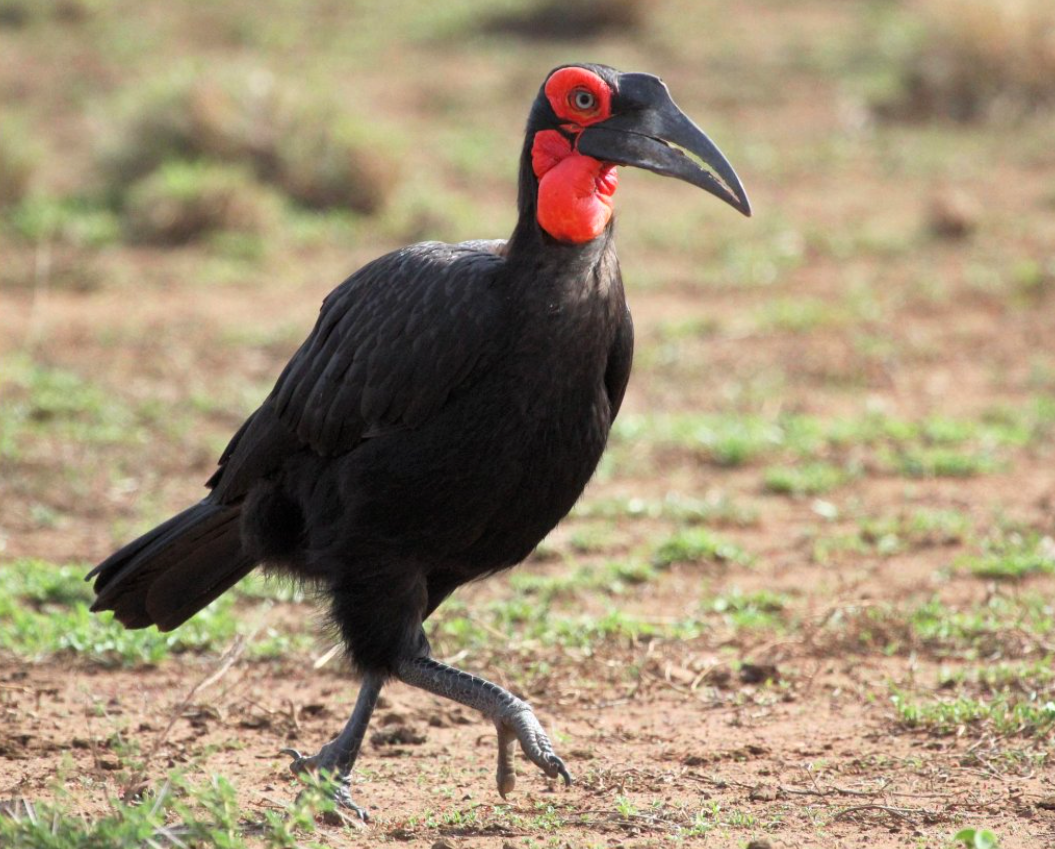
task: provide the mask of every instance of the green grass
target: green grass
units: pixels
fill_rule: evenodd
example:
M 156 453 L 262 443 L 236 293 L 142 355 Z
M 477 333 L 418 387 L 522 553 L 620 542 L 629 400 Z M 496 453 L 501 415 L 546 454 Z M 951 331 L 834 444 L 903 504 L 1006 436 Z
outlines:
M 581 828 L 591 829 L 604 828 L 617 824 L 636 833 L 664 835 L 669 842 L 679 846 L 684 840 L 734 829 L 750 829 L 760 827 L 759 819 L 751 812 L 712 801 L 699 805 L 671 801 L 667 799 L 634 797 L 626 793 L 617 793 L 586 810 L 572 804 L 539 800 L 512 805 L 491 805 L 469 802 L 456 803 L 446 807 L 436 807 L 406 820 L 408 829 L 453 830 L 467 837 L 528 831 L 538 833 L 545 843 L 529 839 L 524 845 L 533 849 L 563 846 L 567 843 L 548 836 Z M 581 845 L 599 849 L 610 844 L 606 841 Z
M 702 459 L 723 466 L 740 466 L 787 444 L 789 437 L 789 428 L 793 428 L 794 420 L 785 423 L 768 421 L 758 416 L 741 416 L 725 414 L 644 414 L 621 416 L 616 422 L 613 432 L 613 439 L 617 448 L 623 445 L 634 446 L 643 444 L 659 448 L 678 448 L 690 450 Z
M 606 613 L 582 612 L 581 600 L 599 589 L 616 596 L 633 585 L 652 579 L 654 573 L 645 565 L 613 565 L 593 576 L 590 570 L 579 570 L 570 577 L 543 578 L 516 574 L 511 578 L 518 593 L 511 598 L 496 600 L 485 605 L 475 604 L 471 610 L 457 598 L 447 601 L 426 624 L 426 630 L 442 654 L 452 654 L 462 651 L 495 651 L 499 641 L 503 652 L 527 651 L 539 645 L 592 652 L 606 645 L 634 642 L 645 637 L 678 640 L 694 639 L 702 634 L 704 629 L 698 617 L 655 620 L 622 611 L 610 604 Z
M 1049 655 L 1038 660 L 944 668 L 939 675 L 938 686 L 943 689 L 966 686 L 985 693 L 994 693 L 1010 689 L 1024 691 L 1049 689 L 1055 678 L 1055 658 Z
M 966 726 L 972 726 L 975 734 L 984 726 L 1001 735 L 1043 736 L 1055 726 L 1055 701 L 1042 701 L 1036 698 L 1017 698 L 1007 695 L 1001 695 L 989 700 L 962 696 L 952 699 L 916 699 L 897 690 L 892 697 L 899 723 L 909 728 L 926 730 L 938 734 L 957 734 Z
M 577 523 L 572 527 L 568 539 L 568 545 L 572 552 L 582 554 L 613 552 L 621 550 L 625 547 L 627 540 L 627 533 L 614 521 L 589 521 Z
M 37 196 L 27 198 L 11 210 L 8 219 L 10 229 L 21 239 L 34 243 L 58 243 L 84 249 L 98 249 L 115 244 L 120 240 L 121 231 L 119 219 L 111 209 L 88 198 Z
M 124 226 L 132 241 L 156 245 L 179 245 L 207 236 L 227 238 L 228 251 L 240 244 L 240 254 L 244 255 L 248 245 L 253 257 L 262 249 L 253 240 L 258 240 L 276 227 L 280 213 L 280 200 L 271 190 L 259 183 L 247 168 L 236 165 L 191 161 L 168 160 L 132 185 L 127 191 L 123 204 Z M 241 242 L 230 241 L 237 235 Z
M 853 475 L 843 467 L 828 462 L 810 462 L 799 466 L 772 467 L 766 470 L 764 476 L 764 487 L 769 492 L 796 496 L 824 494 L 843 485 L 852 479 Z
M 585 593 L 596 592 L 616 596 L 623 594 L 629 587 L 654 580 L 658 574 L 649 564 L 631 560 L 627 561 L 614 561 L 600 566 L 580 567 L 571 572 L 552 575 L 537 575 L 525 572 L 514 572 L 509 579 L 510 588 L 517 596 L 534 598 L 547 605 L 558 599 L 574 599 Z
M 13 814 L 0 815 L 0 844 L 9 849 L 106 849 L 139 846 L 205 846 L 238 849 L 261 846 L 271 849 L 291 849 L 320 845 L 304 839 L 314 832 L 316 815 L 336 808 L 317 787 L 304 794 L 283 811 L 240 809 L 234 788 L 225 778 L 213 776 L 208 782 L 196 786 L 174 773 L 162 786 L 139 802 L 133 803 L 110 799 L 110 812 L 91 819 L 76 813 L 76 800 L 62 794 L 56 803 L 16 805 Z
M 910 513 L 884 517 L 864 517 L 858 520 L 858 527 L 851 533 L 819 536 L 814 544 L 812 556 L 815 562 L 824 563 L 841 554 L 860 554 L 886 557 L 911 550 L 962 543 L 969 537 L 972 527 L 970 516 L 954 510 L 919 508 Z
M 106 109 L 105 133 L 97 140 L 95 157 L 109 196 L 117 206 L 136 200 L 136 193 L 126 196 L 128 185 L 168 179 L 156 176 L 175 162 L 207 170 L 214 178 L 226 168 L 252 175 L 305 207 L 316 209 L 343 208 L 366 214 L 378 212 L 389 198 L 396 181 L 394 161 L 395 134 L 390 129 L 382 134 L 377 122 L 349 112 L 347 104 L 321 97 L 320 91 L 292 85 L 293 77 L 277 77 L 265 67 L 211 64 L 208 75 L 193 63 L 184 63 L 162 75 L 125 89 Z M 240 179 L 243 191 L 254 190 L 248 179 Z
M 787 623 L 787 609 L 790 599 L 786 594 L 763 590 L 746 593 L 734 588 L 728 592 L 705 598 L 701 604 L 701 609 L 704 615 L 717 615 L 737 631 L 754 631 L 758 630 L 773 631 L 783 630 Z
M 845 310 L 826 301 L 814 299 L 791 298 L 768 301 L 758 312 L 756 322 L 761 331 L 778 331 L 795 334 L 803 334 L 846 324 L 849 318 Z
M 725 562 L 740 564 L 749 564 L 752 559 L 748 553 L 738 546 L 715 535 L 707 529 L 699 527 L 686 527 L 675 532 L 657 546 L 652 558 L 653 565 L 661 568 L 680 563 Z
M 889 655 L 901 655 L 913 652 L 940 659 L 951 658 L 974 659 L 986 657 L 994 662 L 1018 659 L 1037 654 L 1055 632 L 1055 607 L 1047 595 L 1039 593 L 1019 593 L 1013 596 L 996 595 L 974 604 L 953 607 L 936 598 L 910 604 L 886 602 L 862 608 L 836 612 L 824 625 L 830 638 L 861 651 L 880 651 Z
M 995 456 L 988 449 L 972 450 L 959 450 L 942 446 L 925 446 L 906 446 L 897 451 L 886 452 L 882 455 L 886 465 L 899 475 L 913 478 L 934 477 L 944 477 L 963 478 L 987 474 L 1003 469 L 1007 465 L 1006 461 Z
M 89 567 L 82 565 L 55 565 L 41 560 L 19 559 L 6 563 L 0 571 L 0 619 L 5 623 L 0 632 L 0 650 L 35 662 L 57 656 L 73 658 L 79 662 L 107 666 L 133 666 L 159 663 L 171 655 L 191 653 L 218 653 L 226 649 L 237 634 L 248 635 L 250 626 L 240 603 L 241 592 L 222 596 L 174 632 L 162 633 L 153 628 L 130 631 L 113 619 L 112 613 L 94 614 L 88 610 L 94 593 L 84 579 Z M 312 642 L 311 633 L 287 633 L 265 627 L 247 649 L 249 657 L 273 658 L 306 651 Z M 258 578 L 250 586 L 250 593 L 260 593 Z
M 1052 538 L 1028 531 L 1024 532 L 1013 531 L 1009 533 L 998 533 L 983 542 L 983 553 L 964 556 L 959 559 L 957 565 L 971 574 L 982 578 L 1013 581 L 1036 575 L 1055 573 L 1055 543 Z
M 1055 427 L 1055 400 L 1041 395 L 1014 411 L 995 407 L 976 418 L 929 417 L 913 420 L 875 413 L 841 418 L 827 418 L 798 414 L 784 414 L 773 417 L 752 413 L 694 413 L 674 412 L 620 416 L 613 429 L 608 470 L 633 470 L 642 458 L 661 464 L 669 452 L 685 451 L 700 461 L 729 468 L 780 460 L 789 467 L 797 459 L 811 462 L 803 471 L 774 471 L 766 487 L 779 492 L 825 492 L 846 481 L 834 467 L 838 458 L 852 453 L 852 467 L 844 460 L 843 468 L 869 468 L 878 473 L 911 477 L 969 477 L 1004 469 L 1013 450 L 1050 443 Z
M 25 355 L 13 355 L 0 361 L 0 388 L 5 402 L 0 407 L 0 459 L 16 459 L 29 439 L 49 437 L 65 442 L 94 445 L 133 442 L 147 437 L 145 427 L 149 422 L 112 394 L 71 371 L 37 362 Z
M 601 518 L 621 520 L 634 519 L 662 519 L 688 525 L 700 524 L 718 526 L 749 527 L 758 524 L 759 516 L 756 508 L 738 503 L 729 496 L 722 494 L 700 498 L 676 492 L 669 492 L 661 499 L 648 499 L 637 497 L 614 497 L 587 499 L 579 502 L 571 513 L 574 518 Z

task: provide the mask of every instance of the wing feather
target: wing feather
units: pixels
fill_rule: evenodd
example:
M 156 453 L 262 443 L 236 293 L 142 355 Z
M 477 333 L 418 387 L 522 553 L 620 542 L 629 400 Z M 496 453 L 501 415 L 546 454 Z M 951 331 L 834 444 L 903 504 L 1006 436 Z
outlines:
M 210 481 L 216 498 L 223 501 L 242 497 L 254 481 L 271 473 L 287 455 L 306 448 L 326 457 L 350 451 L 365 438 L 408 427 L 418 427 L 433 417 L 494 347 L 502 332 L 503 304 L 495 284 L 504 265 L 501 242 L 474 242 L 450 245 L 433 242 L 410 246 L 373 261 L 348 278 L 324 300 L 315 328 L 288 363 L 266 401 L 236 435 L 221 458 L 221 467 Z

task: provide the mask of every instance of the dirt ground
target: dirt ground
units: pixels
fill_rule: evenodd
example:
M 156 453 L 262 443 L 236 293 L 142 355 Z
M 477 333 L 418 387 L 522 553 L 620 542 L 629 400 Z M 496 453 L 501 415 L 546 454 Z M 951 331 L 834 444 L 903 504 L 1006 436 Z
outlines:
M 616 632 L 583 645 L 540 637 L 483 615 L 522 592 L 505 576 L 463 589 L 434 632 L 438 654 L 529 697 L 577 781 L 567 788 L 520 762 L 517 791 L 505 802 L 494 789 L 494 731 L 477 715 L 396 684 L 386 690 L 357 770 L 352 796 L 373 814 L 370 824 L 320 822 L 312 839 L 326 846 L 645 847 L 692 842 L 715 847 L 948 847 L 961 827 L 991 828 L 1005 849 L 1055 846 L 1055 785 L 1049 724 L 1032 733 L 969 718 L 942 725 L 906 722 L 893 699 L 900 692 L 934 704 L 961 696 L 954 678 L 1006 663 L 1052 664 L 1053 570 L 1044 567 L 1012 581 L 977 575 L 962 565 L 1010 527 L 1048 539 L 1055 533 L 1055 433 L 993 448 L 997 462 L 965 473 L 905 472 L 873 445 L 829 445 L 803 461 L 781 449 L 737 463 L 629 430 L 576 512 L 519 571 L 546 579 L 636 558 L 655 564 L 659 543 L 680 527 L 666 516 L 595 518 L 590 506 L 678 495 L 742 506 L 751 517 L 704 521 L 750 558 L 706 557 L 667 566 L 622 589 L 572 585 L 554 610 L 602 618 L 616 610 L 656 626 L 652 632 Z M 656 413 L 852 421 L 880 413 L 900 420 L 1027 421 L 1037 400 L 1055 397 L 1055 158 L 1049 117 L 1007 126 L 877 125 L 846 76 L 857 39 L 881 39 L 873 4 L 810 3 L 664 4 L 648 37 L 600 36 L 581 46 L 474 40 L 461 50 L 384 34 L 382 55 L 398 74 L 344 56 L 326 39 L 333 74 L 358 75 L 362 95 L 424 150 L 411 169 L 444 174 L 436 188 L 478 207 L 468 221 L 442 222 L 430 238 L 497 237 L 511 224 L 517 133 L 539 78 L 569 54 L 664 74 L 680 104 L 709 128 L 738 168 L 758 211 L 750 223 L 683 186 L 624 172 L 618 198 L 621 256 L 640 344 L 624 417 Z M 403 241 L 400 232 L 368 225 L 353 237 L 275 246 L 259 264 L 219 269 L 210 248 L 110 247 L 66 257 L 63 246 L 0 242 L 8 270 L 0 291 L 0 372 L 19 358 L 79 375 L 116 404 L 153 410 L 125 439 L 87 443 L 43 420 L 0 465 L 0 557 L 87 565 L 197 496 L 221 448 L 310 327 L 322 296 L 351 269 Z M 68 651 L 42 657 L 0 652 L 0 799 L 54 799 L 59 785 L 76 812 L 100 817 L 115 797 L 182 767 L 195 782 L 220 774 L 235 784 L 247 823 L 285 807 L 298 791 L 281 747 L 313 751 L 341 728 L 355 697 L 338 655 L 314 668 L 332 645 L 309 602 L 239 601 L 247 640 L 132 667 L 106 666 Z M 89 153 L 78 144 L 81 108 L 61 90 L 79 72 L 100 90 L 117 86 L 115 68 L 85 44 L 72 70 L 47 64 L 77 37 L 66 31 L 34 58 L 48 34 L 0 31 L 0 91 L 25 98 L 68 156 L 44 173 L 58 187 Z M 1028 598 L 1047 599 L 1040 620 L 1001 621 L 976 640 L 906 632 L 912 611 L 934 599 L 950 617 Z M 916 536 L 886 552 L 861 527 L 918 511 L 955 512 L 967 529 L 944 536 Z M 428 139 L 470 134 L 493 120 L 489 136 L 509 167 L 467 177 Z M 147 3 L 168 52 L 220 56 L 230 48 L 203 35 L 207 22 Z M 767 482 L 771 467 L 829 461 L 854 471 L 824 491 L 786 494 Z M 700 600 L 777 593 L 776 624 L 747 628 Z M 270 632 L 317 634 L 312 648 L 275 659 L 250 658 L 246 647 Z M 967 196 L 967 234 L 955 239 L 935 235 L 948 206 Z M 487 644 L 463 643 L 443 623 L 478 614 Z M 710 22 L 708 46 L 675 37 L 680 18 Z M 1050 676 L 1023 683 L 1033 705 L 1055 702 Z M 309 47 L 284 45 L 270 60 L 290 74 Z M 94 282 L 71 287 L 49 273 L 69 261 Z M 441 79 L 456 91 L 444 108 L 433 104 Z M 691 635 L 671 630 L 688 619 L 700 624 Z M 483 118 L 471 106 L 502 98 Z

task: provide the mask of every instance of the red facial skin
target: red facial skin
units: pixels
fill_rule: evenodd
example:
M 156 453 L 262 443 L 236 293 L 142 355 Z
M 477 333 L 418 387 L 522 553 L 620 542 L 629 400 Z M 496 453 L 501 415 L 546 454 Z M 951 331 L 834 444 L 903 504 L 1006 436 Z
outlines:
M 565 136 L 556 130 L 544 130 L 535 135 L 532 150 L 533 170 L 539 181 L 537 220 L 544 231 L 559 241 L 577 244 L 588 242 L 601 234 L 610 220 L 613 209 L 613 196 L 617 186 L 617 173 L 614 165 L 579 154 Z M 545 93 L 558 117 L 567 122 L 561 126 L 577 137 L 584 127 L 610 117 L 611 90 L 600 77 L 585 69 L 572 67 L 556 71 L 546 83 Z M 576 94 L 583 90 L 593 95 L 594 105 L 586 111 L 575 105 Z

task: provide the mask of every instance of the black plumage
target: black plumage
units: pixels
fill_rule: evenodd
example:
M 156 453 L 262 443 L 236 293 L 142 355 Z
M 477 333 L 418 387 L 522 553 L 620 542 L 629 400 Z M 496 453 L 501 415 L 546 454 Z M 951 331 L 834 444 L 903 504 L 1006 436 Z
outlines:
M 314 583 L 328 599 L 351 660 L 366 678 L 359 706 L 344 733 L 311 760 L 297 755 L 296 767 L 326 767 L 346 778 L 382 681 L 393 676 L 481 708 L 499 724 L 499 786 L 503 793 L 512 787 L 509 741 L 516 738 L 546 773 L 568 775 L 526 705 L 504 691 L 431 661 L 421 624 L 457 586 L 521 562 L 571 508 L 596 468 L 624 395 L 631 368 L 634 335 L 608 220 L 596 236 L 572 243 L 554 238 L 540 225 L 538 161 L 533 161 L 536 135 L 549 129 L 567 138 L 570 152 L 590 134 L 589 123 L 573 130 L 550 81 L 581 78 L 551 75 L 532 108 L 521 162 L 518 224 L 510 240 L 417 244 L 380 257 L 353 274 L 325 299 L 315 328 L 284 369 L 271 393 L 233 437 L 202 501 L 112 555 L 95 569 L 96 610 L 110 610 L 129 627 L 175 628 L 260 564 Z M 612 100 L 606 117 L 648 116 L 657 150 L 642 153 L 642 140 L 624 131 L 628 145 L 574 164 L 596 168 L 598 161 L 634 164 L 667 174 L 672 168 L 653 115 L 681 114 L 671 100 L 637 94 L 645 75 L 623 75 L 602 66 L 572 66 L 588 86 L 607 87 Z M 715 165 L 730 203 L 746 207 L 746 197 L 724 159 Z M 700 177 L 673 173 L 720 194 Z M 542 737 L 534 749 L 524 739 L 537 731 Z

